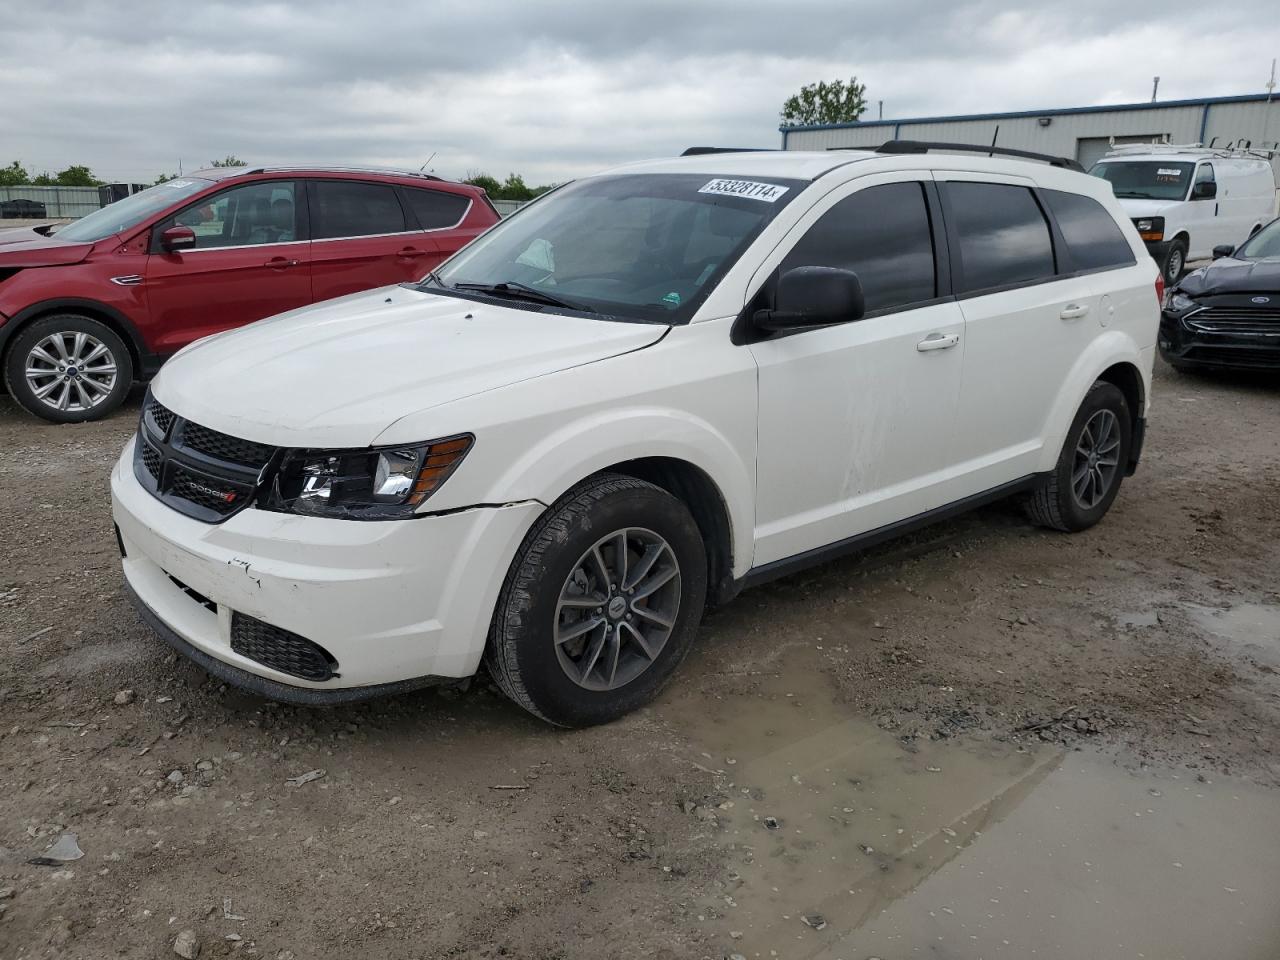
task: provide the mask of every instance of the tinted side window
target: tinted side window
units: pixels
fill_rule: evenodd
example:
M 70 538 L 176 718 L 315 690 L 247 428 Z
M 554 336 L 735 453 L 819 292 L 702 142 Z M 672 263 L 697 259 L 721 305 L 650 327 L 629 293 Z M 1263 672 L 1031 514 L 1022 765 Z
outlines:
M 469 198 L 460 195 L 427 189 L 409 188 L 404 191 L 420 228 L 426 230 L 446 228 L 454 226 L 462 219 L 470 202 Z
M 1205 182 L 1215 182 L 1214 167 L 1209 163 L 1204 163 L 1197 169 L 1194 182 L 1197 184 Z
M 932 299 L 936 294 L 935 264 L 929 217 L 922 184 L 912 182 L 881 185 L 864 189 L 838 202 L 815 223 L 787 256 L 780 268 L 783 272 L 796 266 L 830 266 L 856 271 L 864 290 L 867 311 L 881 310 Z
M 1042 190 L 1041 193 L 1057 222 L 1069 250 L 1074 268 L 1078 270 L 1093 270 L 1132 265 L 1136 262 L 1133 253 L 1120 228 L 1102 205 L 1092 198 L 1076 194 L 1052 190 Z
M 287 181 L 265 181 L 236 187 L 214 195 L 179 212 L 170 223 L 190 227 L 196 235 L 196 249 L 291 242 L 297 239 L 295 192 L 294 183 Z
M 1052 278 L 1056 271 L 1048 225 L 1031 191 L 1023 187 L 1002 184 L 952 181 L 944 184 L 950 203 L 949 219 L 954 220 L 954 229 L 958 237 L 962 273 L 956 292 L 966 292 Z
M 405 217 L 394 188 L 390 185 L 351 181 L 313 181 L 310 187 L 312 199 L 312 239 L 353 237 L 404 232 L 406 228 Z

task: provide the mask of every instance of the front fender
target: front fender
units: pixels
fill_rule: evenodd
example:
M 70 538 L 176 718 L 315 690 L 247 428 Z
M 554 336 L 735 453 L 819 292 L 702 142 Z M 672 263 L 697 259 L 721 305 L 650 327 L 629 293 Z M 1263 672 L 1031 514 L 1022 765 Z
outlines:
M 1056 464 L 1068 430 L 1088 390 L 1104 371 L 1117 364 L 1128 363 L 1136 369 L 1141 379 L 1144 402 L 1141 409 L 1134 412 L 1137 417 L 1144 417 L 1149 403 L 1152 370 L 1154 361 L 1154 346 L 1140 347 L 1135 339 L 1127 332 L 1118 329 L 1105 332 L 1094 340 L 1075 361 L 1053 403 L 1043 431 L 1045 442 L 1042 448 L 1038 468 L 1041 472 L 1052 470 Z

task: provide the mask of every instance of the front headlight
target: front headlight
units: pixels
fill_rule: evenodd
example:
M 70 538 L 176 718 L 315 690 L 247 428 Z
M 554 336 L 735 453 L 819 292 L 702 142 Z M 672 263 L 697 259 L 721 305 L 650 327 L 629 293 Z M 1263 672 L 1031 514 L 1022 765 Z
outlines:
M 1142 218 L 1134 218 L 1133 222 L 1140 235 L 1141 239 L 1145 241 L 1159 241 L 1163 240 L 1165 222 L 1163 217 L 1146 217 Z
M 1167 308 L 1170 312 L 1179 314 L 1184 313 L 1198 306 L 1195 301 L 1180 291 L 1174 291 L 1168 299 Z
M 350 519 L 392 519 L 410 516 L 443 483 L 464 458 L 475 439 L 470 435 L 461 435 L 420 444 L 350 450 L 286 450 L 267 500 L 268 508 L 292 513 Z

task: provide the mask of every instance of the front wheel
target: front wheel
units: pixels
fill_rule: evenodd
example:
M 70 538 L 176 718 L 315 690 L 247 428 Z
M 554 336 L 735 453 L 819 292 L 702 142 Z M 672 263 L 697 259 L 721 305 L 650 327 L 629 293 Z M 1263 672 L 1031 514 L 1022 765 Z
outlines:
M 554 724 L 574 728 L 614 720 L 651 700 L 682 660 L 692 643 L 706 601 L 707 555 L 696 523 L 682 502 L 655 485 L 629 477 L 605 474 L 585 481 L 556 502 L 530 531 L 514 560 L 500 594 L 486 656 L 489 671 L 506 694 L 525 709 Z
M 1098 381 L 1090 388 L 1069 429 L 1057 463 L 1045 483 L 1029 495 L 1025 504 L 1029 516 L 1036 524 L 1067 532 L 1081 531 L 1093 526 L 1105 515 L 1119 491 L 1132 443 L 1132 420 L 1125 395 L 1114 384 Z
M 119 407 L 130 389 L 133 375 L 132 359 L 125 344 L 116 333 L 100 321 L 78 314 L 61 314 L 42 318 L 18 333 L 11 344 L 5 363 L 5 384 L 11 396 L 28 411 L 44 419 L 59 423 L 75 423 L 99 419 Z
M 1182 240 L 1175 240 L 1170 244 L 1161 267 L 1166 287 L 1174 286 L 1181 277 L 1186 265 L 1187 247 L 1186 242 Z

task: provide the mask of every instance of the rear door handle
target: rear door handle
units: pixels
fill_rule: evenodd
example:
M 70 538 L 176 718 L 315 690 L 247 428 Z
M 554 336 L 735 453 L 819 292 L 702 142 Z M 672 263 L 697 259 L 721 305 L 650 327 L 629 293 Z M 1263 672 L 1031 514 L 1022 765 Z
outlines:
M 923 352 L 948 349 L 957 345 L 960 340 L 959 334 L 944 334 L 935 332 L 930 334 L 923 340 L 917 343 L 916 351 Z
M 1090 309 L 1089 305 L 1068 304 L 1060 313 L 1060 318 L 1064 320 L 1069 320 L 1081 318 L 1088 314 Z
M 265 266 L 274 269 L 284 269 L 298 265 L 297 259 L 290 259 L 283 257 L 273 257 L 266 262 Z

